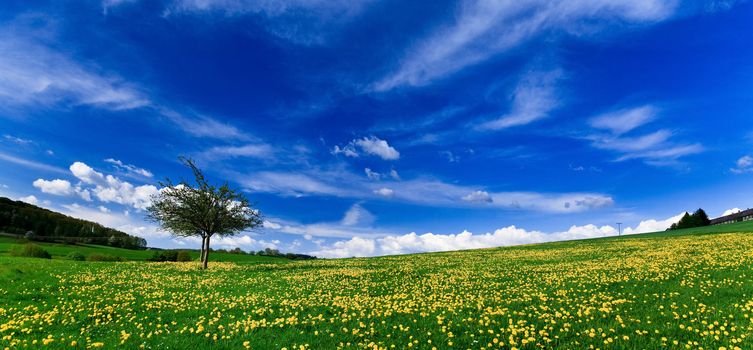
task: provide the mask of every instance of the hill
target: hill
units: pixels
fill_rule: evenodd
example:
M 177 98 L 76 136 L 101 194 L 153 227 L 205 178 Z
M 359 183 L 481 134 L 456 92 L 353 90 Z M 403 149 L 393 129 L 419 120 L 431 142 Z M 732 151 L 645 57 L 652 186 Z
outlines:
M 94 222 L 79 219 L 23 202 L 0 197 L 0 233 L 6 233 L 29 238 L 38 241 L 96 244 L 135 249 L 142 249 L 146 247 L 147 243 L 145 239 L 127 234 L 121 231 L 106 227 Z
M 40 246 L 50 253 L 53 259 L 66 259 L 71 252 L 78 252 L 86 256 L 93 254 L 99 254 L 115 256 L 127 261 L 145 261 L 153 257 L 155 250 L 138 250 L 89 244 L 79 244 L 73 245 L 61 243 L 35 242 Z M 235 254 L 223 252 L 212 252 L 211 257 L 212 261 L 225 262 L 250 263 L 283 263 L 292 261 L 286 258 L 240 254 Z M 19 239 L 0 236 L 0 256 L 8 256 L 11 249 L 15 246 L 26 243 L 25 239 Z M 197 260 L 199 256 L 199 252 L 194 250 L 188 250 L 192 257 Z
M 602 349 L 655 349 L 660 348 L 753 349 L 753 241 L 749 233 L 719 233 L 737 229 L 751 229 L 748 223 L 639 235 L 499 248 L 397 256 L 293 262 L 286 264 L 213 263 L 205 272 L 195 263 L 98 263 L 40 259 L 0 257 L 0 347 L 20 348 L 44 345 L 49 348 L 117 348 L 308 349 L 362 348 L 379 349 L 403 348 Z

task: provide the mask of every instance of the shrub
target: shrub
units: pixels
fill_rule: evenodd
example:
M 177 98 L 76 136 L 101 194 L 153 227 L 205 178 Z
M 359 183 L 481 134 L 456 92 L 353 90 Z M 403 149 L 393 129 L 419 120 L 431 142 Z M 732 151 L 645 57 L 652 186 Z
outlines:
M 85 260 L 85 256 L 81 253 L 77 251 L 73 251 L 66 255 L 67 259 L 77 261 L 83 261 Z
M 179 262 L 183 262 L 192 261 L 193 259 L 188 251 L 179 251 L 177 255 L 177 261 Z
M 22 246 L 17 246 L 11 249 L 11 255 L 18 257 L 33 257 L 38 258 L 51 259 L 51 255 L 45 250 L 41 247 L 35 244 L 29 243 Z
M 155 251 L 152 257 L 148 259 L 148 261 L 159 262 L 174 262 L 178 261 L 179 252 L 174 250 L 167 250 L 163 251 Z
M 121 257 L 105 254 L 94 253 L 89 255 L 86 259 L 87 261 L 102 262 L 115 262 L 124 261 Z

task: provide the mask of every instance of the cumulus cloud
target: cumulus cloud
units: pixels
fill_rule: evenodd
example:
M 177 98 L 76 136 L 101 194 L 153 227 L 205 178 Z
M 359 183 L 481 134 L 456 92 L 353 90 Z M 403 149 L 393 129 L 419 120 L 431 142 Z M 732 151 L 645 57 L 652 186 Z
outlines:
M 507 1 L 475 0 L 461 3 L 452 18 L 453 22 L 439 27 L 427 37 L 417 41 L 399 61 L 399 66 L 395 71 L 373 84 L 373 90 L 383 91 L 403 86 L 422 86 L 514 48 L 536 37 L 565 33 L 579 37 L 587 37 L 608 28 L 612 29 L 631 25 L 656 23 L 673 15 L 679 1 L 648 0 L 644 1 L 621 0 L 611 1 Z
M 753 172 L 753 157 L 747 155 L 740 158 L 736 161 L 736 166 L 730 169 L 730 171 L 736 174 L 740 174 Z
M 57 179 L 51 180 L 38 179 L 33 182 L 33 186 L 39 189 L 44 193 L 63 196 L 73 194 L 73 188 L 70 182 L 66 180 Z
M 74 162 L 69 168 L 74 177 L 80 180 L 79 185 L 73 187 L 69 181 L 60 179 L 50 180 L 39 179 L 34 181 L 33 185 L 46 193 L 58 195 L 69 195 L 75 193 L 85 200 L 92 201 L 92 195 L 102 202 L 111 203 L 109 202 L 130 206 L 137 209 L 145 209 L 149 204 L 151 200 L 151 196 L 157 193 L 158 189 L 152 185 L 144 185 L 136 186 L 111 175 L 105 175 L 82 162 Z
M 28 195 L 30 196 L 21 197 L 17 199 L 19 200 L 26 203 L 34 205 L 38 205 L 39 203 L 39 201 L 37 197 L 33 195 Z
M 362 154 L 377 156 L 385 160 L 398 160 L 401 154 L 393 147 L 389 145 L 387 141 L 380 139 L 375 136 L 371 136 L 353 140 L 343 147 L 335 146 L 332 152 L 334 155 L 343 154 L 348 157 L 357 157 Z
M 476 234 L 466 231 L 456 234 L 439 234 L 429 233 L 421 234 L 411 233 L 403 235 L 389 235 L 377 238 L 359 237 L 334 242 L 310 253 L 320 257 L 336 258 L 388 255 L 486 248 L 525 244 L 615 236 L 619 233 L 616 228 L 608 225 L 600 226 L 589 224 L 582 226 L 573 226 L 565 231 L 549 233 L 538 231 L 530 231 L 514 226 L 506 227 L 482 234 Z M 649 220 L 643 221 L 634 228 L 626 228 L 623 232 L 627 234 L 633 234 L 666 230 L 670 225 L 680 219 L 682 215 L 678 215 L 665 220 Z
M 730 208 L 732 209 L 725 210 L 722 214 L 721 216 L 725 216 L 732 215 L 738 213 L 742 211 L 740 208 Z

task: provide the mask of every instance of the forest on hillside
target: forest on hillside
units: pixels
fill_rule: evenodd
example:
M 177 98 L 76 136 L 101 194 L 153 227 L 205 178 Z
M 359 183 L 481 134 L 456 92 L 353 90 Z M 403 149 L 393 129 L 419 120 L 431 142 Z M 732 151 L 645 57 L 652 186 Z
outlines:
M 133 249 L 141 249 L 146 248 L 147 243 L 145 239 L 129 235 L 121 231 L 106 227 L 96 223 L 71 217 L 27 203 L 0 197 L 0 232 L 24 237 L 30 240 L 37 241 L 60 242 L 72 244 L 80 243 L 105 245 Z

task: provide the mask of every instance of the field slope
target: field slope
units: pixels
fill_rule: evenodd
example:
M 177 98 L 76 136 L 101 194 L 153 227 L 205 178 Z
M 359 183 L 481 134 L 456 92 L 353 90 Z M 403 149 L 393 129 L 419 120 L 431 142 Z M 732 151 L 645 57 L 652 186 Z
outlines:
M 499 348 L 630 349 L 753 349 L 753 240 L 750 233 L 722 233 L 725 229 L 711 228 L 701 232 L 677 232 L 491 249 L 360 259 L 327 260 L 272 264 L 214 263 L 207 272 L 190 263 L 96 263 L 0 257 L 0 347 L 109 348 L 316 349 L 358 348 L 481 349 Z

